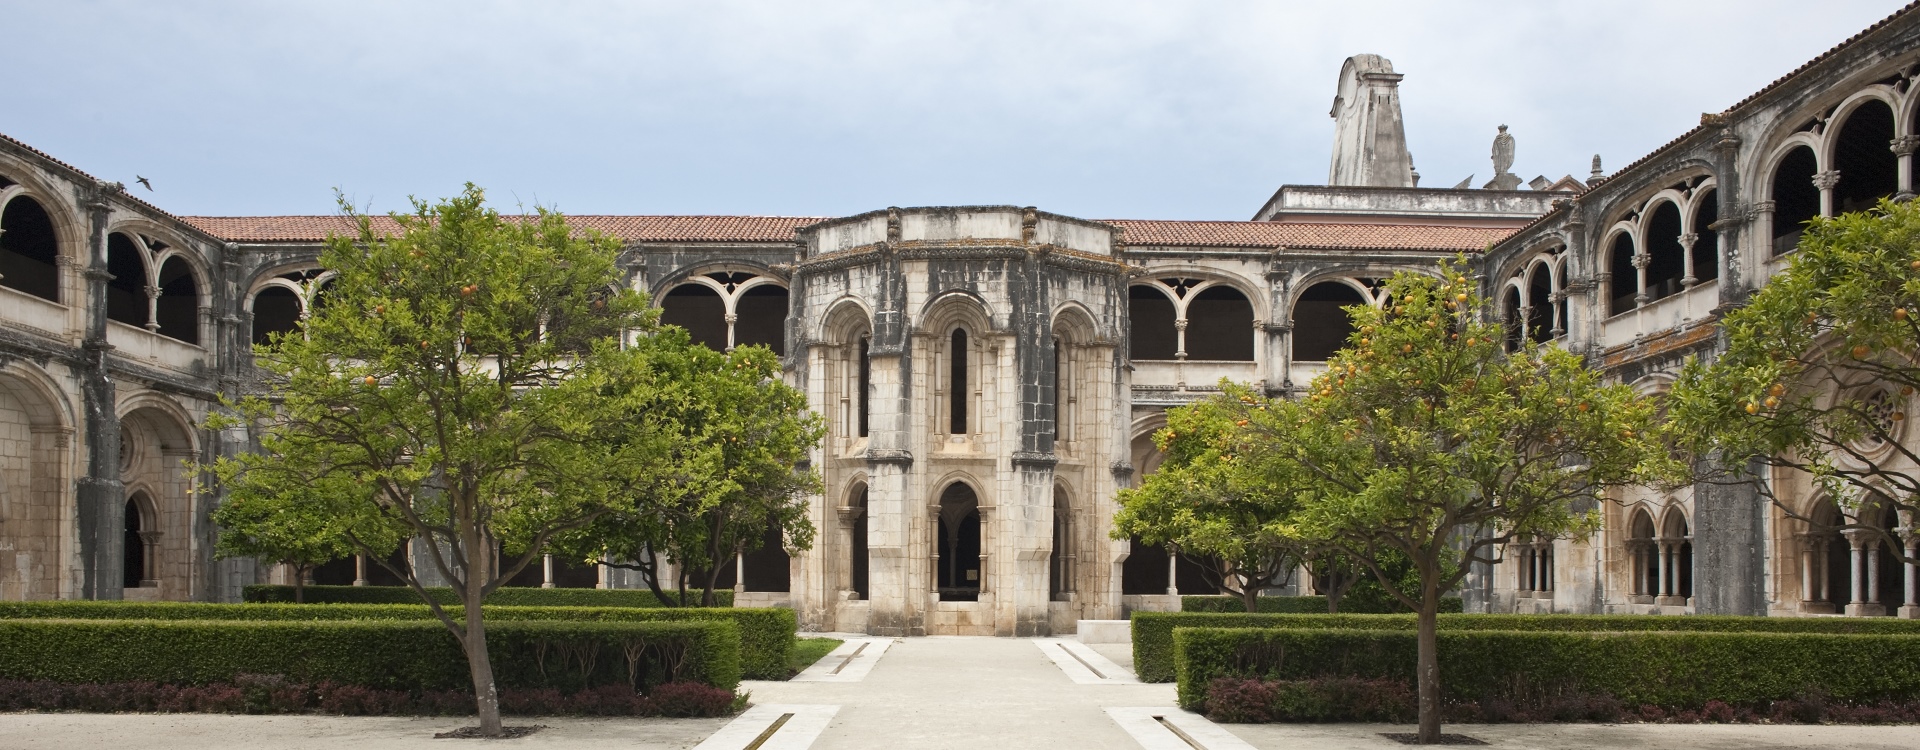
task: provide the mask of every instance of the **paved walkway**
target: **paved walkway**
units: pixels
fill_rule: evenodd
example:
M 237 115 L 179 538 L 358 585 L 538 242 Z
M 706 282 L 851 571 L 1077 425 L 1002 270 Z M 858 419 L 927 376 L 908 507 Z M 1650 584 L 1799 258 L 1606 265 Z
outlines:
M 1068 649 L 1031 639 L 934 637 L 893 640 L 878 658 L 854 668 L 854 656 L 840 674 L 865 671 L 864 677 L 803 682 L 747 682 L 757 708 L 736 720 L 510 718 L 509 723 L 541 723 L 551 727 L 526 739 L 483 743 L 500 748 L 708 748 L 734 750 L 756 745 L 761 750 L 851 750 L 936 749 L 997 750 L 1108 748 L 1123 750 L 1382 750 L 1405 747 L 1380 737 L 1382 731 L 1410 731 L 1407 727 L 1372 725 L 1215 725 L 1176 710 L 1173 685 L 1128 683 L 1129 674 L 1095 676 L 1119 665 L 1131 667 L 1127 647 L 1111 645 Z M 156 748 L 160 750 L 219 750 L 262 747 L 325 750 L 395 750 L 471 747 L 474 742 L 433 740 L 431 734 L 468 723 L 456 718 L 271 717 L 194 715 L 0 714 L 0 750 Z M 1774 748 L 1920 749 L 1920 727 L 1757 726 L 1753 725 L 1548 725 L 1450 725 L 1447 730 L 1479 738 L 1495 748 L 1710 750 L 1764 750 Z

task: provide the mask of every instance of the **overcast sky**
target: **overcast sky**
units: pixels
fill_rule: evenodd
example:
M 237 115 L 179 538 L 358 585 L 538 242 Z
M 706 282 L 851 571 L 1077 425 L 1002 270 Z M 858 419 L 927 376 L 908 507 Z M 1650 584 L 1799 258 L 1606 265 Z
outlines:
M 546 204 L 570 213 L 843 215 L 892 205 L 1017 204 L 1091 218 L 1248 219 L 1279 184 L 1321 184 L 1327 179 L 1335 76 L 1349 54 L 1380 53 L 1399 71 L 1408 138 L 1424 186 L 1450 187 L 1472 173 L 1477 187 L 1491 176 L 1489 149 L 1497 125 L 1508 124 L 1517 140 L 1516 174 L 1585 177 L 1595 152 L 1612 168 L 1628 163 L 1899 8 L 1893 0 L 1789 0 L 1436 3 L 1336 2 L 682 2 L 0 2 L 6 40 L 1 46 L 0 130 L 107 180 L 152 179 L 155 193 L 139 195 L 176 214 L 332 213 L 334 187 L 376 211 L 403 207 L 407 195 L 446 196 L 470 179 L 499 200 Z

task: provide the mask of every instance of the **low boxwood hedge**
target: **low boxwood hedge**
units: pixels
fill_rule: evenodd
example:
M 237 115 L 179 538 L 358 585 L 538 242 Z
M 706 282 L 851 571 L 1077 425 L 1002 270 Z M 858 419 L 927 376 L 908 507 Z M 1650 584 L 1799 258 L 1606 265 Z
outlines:
M 485 602 L 490 605 L 525 606 L 662 607 L 671 605 L 662 602 L 648 589 L 549 589 L 526 587 L 503 587 L 495 591 Z M 411 588 L 402 586 L 363 586 L 311 585 L 304 587 L 304 603 L 417 604 L 422 600 Z M 295 603 L 295 587 L 288 585 L 263 585 L 244 586 L 242 600 L 249 603 Z M 429 587 L 426 592 L 442 605 L 459 604 L 459 599 L 449 587 Z M 715 590 L 716 606 L 732 607 L 732 590 Z M 688 591 L 688 602 L 698 603 L 701 592 Z
M 1311 595 L 1307 596 L 1262 596 L 1257 598 L 1257 613 L 1308 614 L 1327 614 L 1326 596 Z M 1244 613 L 1244 602 L 1237 596 L 1206 595 L 1181 596 L 1182 612 Z M 1342 599 L 1341 614 L 1382 614 L 1405 612 L 1404 608 L 1392 606 L 1388 603 L 1356 599 Z M 1444 613 L 1458 613 L 1463 611 L 1464 605 L 1461 597 L 1442 597 L 1440 611 Z
M 797 621 L 793 610 L 773 608 L 677 608 L 487 606 L 484 614 L 489 623 L 527 621 L 629 622 L 727 621 L 737 625 L 743 650 L 740 660 L 746 678 L 786 680 Z M 433 619 L 430 609 L 420 604 L 233 604 L 170 602 L 73 601 L 0 602 L 0 620 L 48 618 L 91 619 L 224 620 L 280 621 L 310 620 L 317 621 L 343 620 L 396 621 Z M 457 618 L 461 609 L 452 606 L 449 611 Z
M 1518 700 L 1544 694 L 1573 693 L 1610 696 L 1627 705 L 1698 707 L 1713 699 L 1735 705 L 1751 705 L 1818 692 L 1842 701 L 1902 700 L 1920 696 L 1920 636 L 1774 632 L 1559 632 L 1450 629 L 1438 633 L 1439 667 L 1445 699 L 1460 701 Z M 1416 634 L 1410 631 L 1325 628 L 1179 628 L 1173 631 L 1173 652 L 1181 706 L 1203 710 L 1209 684 L 1217 677 L 1254 677 L 1284 680 L 1336 677 L 1414 679 L 1417 653 Z
M 297 682 L 322 682 L 396 690 L 470 690 L 469 667 L 457 640 L 440 623 L 420 621 L 268 621 L 15 619 L 0 621 L 0 678 L 78 683 L 120 683 L 146 681 L 173 684 L 232 682 L 243 675 L 278 675 Z M 677 681 L 691 681 L 726 689 L 735 689 L 741 676 L 739 627 L 729 622 L 602 622 L 496 622 L 487 628 L 488 651 L 499 687 L 550 688 L 568 692 L 605 685 L 630 685 L 636 689 Z
M 1583 631 L 1684 631 L 1864 634 L 1920 634 L 1920 621 L 1888 618 L 1806 618 L 1706 616 L 1442 614 L 1437 622 L 1442 630 Z M 1135 612 L 1131 619 L 1132 642 L 1136 674 L 1144 682 L 1167 682 L 1175 679 L 1171 635 L 1175 627 L 1258 628 L 1307 628 L 1413 630 L 1416 623 L 1415 615 L 1277 614 Z

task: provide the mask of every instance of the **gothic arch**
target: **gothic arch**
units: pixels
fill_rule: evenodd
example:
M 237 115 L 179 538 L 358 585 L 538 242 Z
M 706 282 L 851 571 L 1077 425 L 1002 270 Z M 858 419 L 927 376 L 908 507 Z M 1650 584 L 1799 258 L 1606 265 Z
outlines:
M 1316 280 L 1295 285 L 1298 291 L 1289 301 L 1289 319 L 1291 327 L 1292 360 L 1300 362 L 1314 362 L 1325 361 L 1346 344 L 1355 329 L 1351 316 L 1343 309 L 1357 303 L 1375 306 L 1379 304 L 1378 296 L 1357 280 L 1349 277 L 1322 276 Z
M 1912 131 L 1902 129 L 1901 112 L 1907 109 L 1899 92 L 1884 84 L 1871 84 L 1854 91 L 1832 107 L 1825 126 L 1821 129 L 1820 146 L 1816 148 L 1822 165 L 1835 165 L 1837 161 L 1839 133 L 1857 110 L 1877 103 L 1886 108 L 1891 118 L 1889 124 L 1893 130 L 1892 137 Z
M 978 338 L 997 333 L 991 308 L 979 295 L 967 290 L 947 290 L 934 295 L 923 305 L 913 330 L 922 334 L 943 335 L 956 326 L 966 328 L 971 336 Z
M 58 303 L 62 297 L 63 274 L 61 270 L 64 253 L 57 219 L 46 203 L 23 186 L 16 184 L 0 190 L 0 275 L 0 285 Z

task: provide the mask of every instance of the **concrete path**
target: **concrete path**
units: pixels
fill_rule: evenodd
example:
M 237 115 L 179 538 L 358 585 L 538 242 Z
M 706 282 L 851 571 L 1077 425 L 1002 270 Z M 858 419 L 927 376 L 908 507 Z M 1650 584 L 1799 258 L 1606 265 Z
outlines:
M 1138 746 L 1103 710 L 1110 706 L 1173 706 L 1175 693 L 1171 684 L 1076 684 L 1030 639 L 927 637 L 898 640 L 862 681 L 849 683 L 748 682 L 754 702 L 841 705 L 838 715 L 813 745 L 813 750 L 878 750 L 884 748 L 990 750 L 1100 748 L 1130 748 Z

